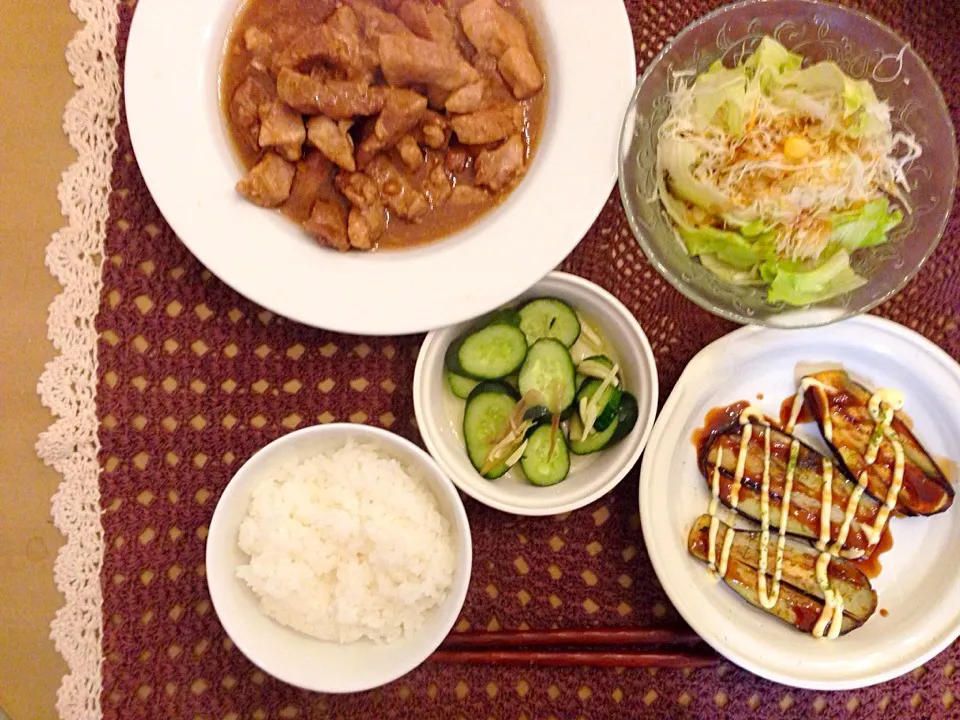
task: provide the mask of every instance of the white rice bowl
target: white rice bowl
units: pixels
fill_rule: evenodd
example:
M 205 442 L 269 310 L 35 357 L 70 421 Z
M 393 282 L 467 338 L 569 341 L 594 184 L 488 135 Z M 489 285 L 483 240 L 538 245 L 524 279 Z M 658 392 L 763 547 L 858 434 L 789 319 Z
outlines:
M 320 640 L 347 643 L 365 638 L 385 644 L 414 634 L 424 623 L 426 614 L 445 599 L 454 578 L 455 544 L 452 529 L 423 478 L 372 445 L 350 441 L 330 453 L 285 461 L 256 485 L 239 531 L 239 547 L 250 559 L 235 571 L 258 598 L 260 611 L 277 622 Z

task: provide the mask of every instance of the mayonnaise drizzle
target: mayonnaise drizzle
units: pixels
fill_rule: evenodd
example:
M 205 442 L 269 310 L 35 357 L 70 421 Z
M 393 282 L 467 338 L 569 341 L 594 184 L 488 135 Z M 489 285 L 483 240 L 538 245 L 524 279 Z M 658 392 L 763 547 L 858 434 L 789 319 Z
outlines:
M 897 390 L 886 388 L 880 388 L 872 395 L 868 403 L 868 411 L 875 424 L 864 458 L 867 465 L 873 465 L 876 461 L 880 445 L 884 438 L 889 441 L 894 452 L 894 466 L 890 485 L 883 505 L 879 510 L 872 526 L 863 529 L 871 546 L 878 543 L 891 511 L 895 508 L 899 493 L 902 488 L 905 461 L 903 448 L 891 427 L 895 412 L 903 407 L 903 395 Z M 861 472 L 860 482 L 865 485 L 867 478 L 867 468 Z
M 778 601 L 782 577 L 787 525 L 796 460 L 799 450 L 799 444 L 795 439 L 792 444 L 784 485 L 783 498 L 781 502 L 772 586 L 768 594 L 767 587 L 767 568 L 769 557 L 770 527 L 770 460 L 771 456 L 770 425 L 760 410 L 754 406 L 749 406 L 740 413 L 739 421 L 743 427 L 740 451 L 735 476 L 738 492 L 744 471 L 747 451 L 747 443 L 752 435 L 751 421 L 755 421 L 764 427 L 764 462 L 761 493 L 761 528 L 758 571 L 758 596 L 761 606 L 767 609 L 773 608 Z
M 764 430 L 764 461 L 761 492 L 761 530 L 758 571 L 758 592 L 760 603 L 764 608 L 772 608 L 776 602 L 776 596 L 772 599 L 767 595 L 766 574 L 768 560 L 769 542 L 770 468 L 770 429 L 768 425 Z
M 734 528 L 730 527 L 726 529 L 726 530 L 718 568 L 718 572 L 721 578 L 725 577 L 727 570 L 729 561 L 729 557 L 735 533 Z
M 828 573 L 829 567 L 832 557 L 829 552 L 821 552 L 816 563 L 816 578 L 821 589 L 824 594 L 824 608 L 813 629 L 812 633 L 815 638 L 822 638 L 829 622 L 828 639 L 834 639 L 838 637 L 842 628 L 843 612 L 843 596 L 834 591 L 830 583 Z
M 792 434 L 795 425 L 799 417 L 804 402 L 807 389 L 814 387 L 822 391 L 825 410 L 824 415 L 821 420 L 824 437 L 828 442 L 832 441 L 832 419 L 828 409 L 829 403 L 829 397 L 825 391 L 835 389 L 812 377 L 806 377 L 802 379 L 792 407 L 790 417 L 784 429 L 787 434 Z
M 773 588 L 773 598 L 770 607 L 774 605 L 779 595 L 780 584 L 782 577 L 787 524 L 789 519 L 789 510 L 793 485 L 793 478 L 800 447 L 795 439 L 791 444 L 790 453 L 785 480 L 783 500 L 781 507 Z
M 723 448 L 718 446 L 718 453 L 712 477 L 712 496 L 708 511 L 711 519 L 708 542 L 708 551 L 709 569 L 714 570 L 716 566 L 716 539 L 719 526 L 719 520 L 717 516 L 717 512 L 719 507 L 719 491 L 720 469 L 723 457 Z
M 732 508 L 736 510 L 739 503 L 739 496 L 742 484 L 742 479 L 744 475 L 748 444 L 752 436 L 752 426 L 749 424 L 745 424 L 741 436 L 741 440 L 738 454 L 738 458 L 733 481 L 730 492 L 729 502 Z M 741 423 L 743 423 L 743 415 L 741 415 Z M 749 408 L 743 412 L 746 413 Z
M 838 555 L 841 549 L 848 539 L 849 531 L 861 498 L 866 488 L 865 480 L 866 478 L 865 474 L 861 474 L 860 481 L 857 486 L 852 492 L 845 509 L 844 518 L 838 531 L 837 537 L 834 543 L 830 548 L 829 552 L 834 555 Z

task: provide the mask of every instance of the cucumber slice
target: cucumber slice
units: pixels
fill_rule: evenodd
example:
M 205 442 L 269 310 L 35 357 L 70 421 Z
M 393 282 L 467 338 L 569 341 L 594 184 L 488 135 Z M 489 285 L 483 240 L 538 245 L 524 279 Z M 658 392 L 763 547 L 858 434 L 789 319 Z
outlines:
M 456 340 L 448 349 L 445 358 L 446 368 L 455 374 L 478 380 L 499 379 L 514 373 L 522 364 L 527 354 L 527 344 L 523 332 L 514 326 L 495 322 Z
M 470 393 L 465 407 L 463 423 L 463 434 L 469 459 L 478 473 L 482 469 L 490 452 L 494 445 L 494 439 L 504 426 L 518 399 L 513 389 L 504 383 L 492 382 L 481 383 Z M 489 480 L 500 477 L 509 469 L 506 463 L 502 463 L 482 475 Z
M 570 467 L 570 458 L 566 440 L 561 429 L 552 430 L 549 424 L 538 426 L 528 438 L 526 447 L 520 461 L 521 467 L 528 480 L 533 484 L 539 486 L 549 486 L 559 483 L 567 477 Z M 551 453 L 551 442 L 553 446 Z
M 620 406 L 618 411 L 615 431 L 608 446 L 617 443 L 630 433 L 634 428 L 637 422 L 639 413 L 637 400 L 630 392 L 623 392 L 621 396 Z
M 545 403 L 552 413 L 559 415 L 573 403 L 576 393 L 574 364 L 566 346 L 557 339 L 545 338 L 537 341 L 529 350 L 520 371 L 518 385 L 521 395 L 526 396 L 528 392 L 536 391 L 542 394 Z
M 476 385 L 467 398 L 469 400 L 478 395 L 492 393 L 501 394 L 509 396 L 514 403 L 518 402 L 520 398 L 518 391 L 511 385 L 501 380 L 489 380 L 476 383 Z
M 608 370 L 613 368 L 614 362 L 608 357 L 601 354 L 597 354 L 584 358 L 580 364 L 589 363 L 597 363 L 602 365 Z
M 593 427 L 598 431 L 603 431 L 616 419 L 620 404 L 622 394 L 620 389 L 611 385 L 608 385 L 597 403 L 597 415 Z M 589 379 L 581 387 L 577 394 L 577 402 L 579 403 L 584 400 L 589 404 L 603 383 L 597 379 Z M 586 420 L 581 413 L 581 421 Z
M 519 310 L 520 322 L 520 328 L 526 336 L 528 344 L 532 345 L 539 340 L 545 338 L 555 338 L 569 348 L 575 343 L 581 332 L 580 322 L 575 311 L 566 302 L 553 298 L 540 298 L 530 301 Z
M 483 325 L 502 324 L 511 325 L 515 327 L 520 327 L 521 323 L 521 317 L 518 311 L 513 308 L 503 308 L 493 313 Z
M 478 383 L 476 380 L 458 375 L 446 369 L 445 374 L 448 386 L 455 396 L 462 399 L 466 399 Z
M 614 436 L 619 423 L 616 419 L 603 431 L 594 430 L 585 439 L 581 439 L 584 427 L 578 413 L 574 413 L 570 420 L 569 426 L 570 442 L 570 451 L 577 455 L 585 455 L 600 451 L 612 445 Z

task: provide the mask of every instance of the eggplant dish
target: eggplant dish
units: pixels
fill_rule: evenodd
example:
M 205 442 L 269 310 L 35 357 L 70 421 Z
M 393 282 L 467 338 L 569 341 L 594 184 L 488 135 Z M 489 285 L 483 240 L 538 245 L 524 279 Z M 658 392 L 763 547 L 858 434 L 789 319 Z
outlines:
M 898 392 L 886 391 L 871 392 L 853 380 L 843 370 L 832 370 L 806 376 L 801 383 L 805 401 L 838 463 L 852 477 L 860 479 L 866 486 L 866 492 L 881 502 L 893 501 L 892 511 L 906 515 L 931 515 L 945 511 L 953 502 L 954 490 L 937 465 L 896 412 L 903 401 Z
M 931 515 L 945 511 L 953 503 L 954 489 L 898 413 L 904 403 L 901 393 L 889 389 L 869 390 L 852 380 L 845 371 L 831 370 L 804 376 L 794 400 L 784 402 L 790 414 L 776 423 L 745 402 L 710 411 L 696 437 L 698 466 L 711 492 L 709 511 L 697 519 L 688 537 L 688 552 L 703 562 L 749 603 L 816 637 L 835 638 L 862 625 L 876 610 L 877 598 L 866 573 L 856 564 L 889 548 L 880 541 L 889 535 L 888 523 L 891 515 Z M 815 421 L 833 457 L 826 456 L 792 434 L 805 409 Z M 717 516 L 721 504 L 760 527 L 747 529 L 735 528 Z

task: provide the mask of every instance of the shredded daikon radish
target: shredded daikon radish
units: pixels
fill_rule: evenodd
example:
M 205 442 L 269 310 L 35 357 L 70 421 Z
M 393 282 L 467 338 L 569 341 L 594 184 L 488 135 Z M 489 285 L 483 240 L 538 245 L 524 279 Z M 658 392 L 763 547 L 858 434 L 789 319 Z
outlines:
M 696 160 L 690 171 L 698 188 L 721 194 L 729 208 L 720 214 L 678 198 L 671 185 L 672 177 L 659 184 L 658 195 L 675 222 L 723 227 L 757 221 L 773 232 L 777 256 L 792 260 L 817 259 L 829 241 L 831 214 L 855 209 L 885 194 L 898 198 L 909 213 L 905 198 L 910 189 L 905 169 L 923 153 L 914 136 L 901 132 L 893 133 L 889 107 L 848 77 L 854 90 L 864 90 L 866 99 L 852 114 L 847 109 L 845 92 L 797 89 L 785 81 L 764 89 L 754 78 L 734 75 L 710 88 L 715 93 L 737 92 L 745 84 L 740 110 L 744 126 L 733 131 L 717 120 L 704 123 L 695 92 L 696 78 L 687 72 L 674 74 L 670 95 L 671 111 L 659 130 L 660 147 L 671 147 L 663 141 L 679 141 L 695 151 Z M 799 148 L 802 155 L 787 152 Z

